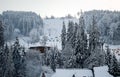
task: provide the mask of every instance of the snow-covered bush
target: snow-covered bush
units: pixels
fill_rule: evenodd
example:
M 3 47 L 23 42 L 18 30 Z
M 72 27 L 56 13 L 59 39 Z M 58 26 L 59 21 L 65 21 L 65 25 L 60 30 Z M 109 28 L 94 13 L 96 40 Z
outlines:
M 41 67 L 42 63 L 42 59 L 40 53 L 41 52 L 30 50 L 29 49 L 26 53 L 26 71 L 27 77 L 39 77 L 41 73 L 42 69 Z
M 40 38 L 39 39 L 40 36 L 38 32 L 38 29 L 34 28 L 30 31 L 29 37 L 30 35 L 31 41 L 32 43 L 37 42 L 38 42 Z

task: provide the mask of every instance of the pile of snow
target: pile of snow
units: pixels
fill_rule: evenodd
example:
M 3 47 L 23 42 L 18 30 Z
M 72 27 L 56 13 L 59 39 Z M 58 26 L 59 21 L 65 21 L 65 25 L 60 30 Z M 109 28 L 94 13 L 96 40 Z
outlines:
M 71 76 L 75 75 L 75 77 L 92 77 L 93 76 L 91 70 L 85 69 L 56 69 L 56 73 L 53 74 L 52 77 L 73 77 Z
M 101 67 L 96 67 L 94 68 L 95 76 L 96 77 L 114 77 L 112 76 L 108 73 L 108 67 L 107 66 L 103 66 Z

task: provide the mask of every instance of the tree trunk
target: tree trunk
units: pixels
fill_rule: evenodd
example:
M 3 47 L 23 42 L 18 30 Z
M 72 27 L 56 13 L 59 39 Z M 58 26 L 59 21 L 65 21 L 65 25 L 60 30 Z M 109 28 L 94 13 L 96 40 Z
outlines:
M 94 77 L 95 77 L 94 69 L 93 68 L 91 69 L 93 76 Z

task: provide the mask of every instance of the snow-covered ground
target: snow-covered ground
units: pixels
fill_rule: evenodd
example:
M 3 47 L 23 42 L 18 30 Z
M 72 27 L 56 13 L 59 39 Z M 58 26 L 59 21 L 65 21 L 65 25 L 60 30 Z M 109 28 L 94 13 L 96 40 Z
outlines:
M 56 72 L 50 77 L 72 77 L 74 73 L 75 77 L 93 77 L 92 71 L 88 69 L 56 69 Z M 96 67 L 94 68 L 95 76 L 96 77 L 114 77 L 112 76 L 108 73 L 108 67 L 106 66 L 102 66 L 100 67 Z
M 56 73 L 53 74 L 52 77 L 73 77 L 71 76 L 75 75 L 75 77 L 92 77 L 92 73 L 91 70 L 85 69 L 56 69 Z
M 108 73 L 108 67 L 106 66 L 102 66 L 100 67 L 96 67 L 94 68 L 95 76 L 96 77 L 114 77 L 112 76 Z

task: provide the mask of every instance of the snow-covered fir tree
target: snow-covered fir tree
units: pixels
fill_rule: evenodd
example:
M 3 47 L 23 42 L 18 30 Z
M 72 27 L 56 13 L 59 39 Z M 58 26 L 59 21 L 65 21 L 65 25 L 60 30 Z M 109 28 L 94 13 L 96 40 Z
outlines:
M 55 54 L 56 50 L 55 48 L 51 48 L 51 52 L 50 59 L 50 64 L 51 68 L 55 73 L 56 71 L 56 52 Z
M 0 69 L 1 73 L 0 71 L 0 77 L 4 77 L 5 75 L 6 69 L 6 65 L 5 67 L 6 63 L 5 65 L 6 62 L 5 61 L 7 57 L 8 56 L 4 54 L 8 54 L 4 52 L 4 31 L 2 21 L 0 21 Z
M 80 61 L 81 63 L 82 53 L 81 55 L 82 50 L 80 49 L 82 49 L 82 45 L 80 45 L 82 40 L 81 35 L 81 33 L 80 26 L 77 26 L 77 30 L 76 39 L 75 49 L 76 61 L 78 65 L 77 66 L 79 69 L 81 66 Z
M 4 46 L 4 27 L 2 21 L 0 21 L 0 48 L 3 48 Z
M 64 50 L 62 50 L 62 54 L 64 66 L 66 68 L 76 68 L 76 58 L 74 54 L 75 54 L 75 52 L 71 45 L 71 43 L 70 45 L 68 41 L 65 46 Z
M 75 38 L 73 37 L 74 27 L 74 23 L 71 21 L 70 20 L 68 24 L 67 35 L 67 43 L 68 41 L 71 45 L 72 41 L 72 38 Z
M 106 63 L 108 66 L 109 68 L 110 65 L 112 56 L 109 46 L 106 46 L 107 50 L 106 51 Z
M 61 37 L 62 45 L 62 49 L 66 48 L 65 47 L 66 41 L 66 29 L 65 22 L 63 20 L 63 25 Z
M 13 55 L 12 53 L 13 57 L 13 61 L 15 70 L 14 77 L 25 77 L 25 72 L 22 71 L 25 71 L 24 67 L 26 66 L 23 66 L 24 62 L 24 60 L 20 53 L 22 52 L 20 52 L 22 48 L 21 47 L 19 43 L 19 41 L 17 37 L 16 40 L 13 46 Z
M 115 54 L 113 52 L 113 55 L 111 59 L 111 61 L 109 67 L 108 72 L 115 77 L 120 76 L 120 67 L 116 58 Z
M 92 53 L 93 52 L 94 54 L 94 50 L 98 45 L 100 43 L 98 43 L 100 39 L 100 33 L 98 28 L 97 25 L 96 21 L 94 16 L 93 15 L 92 23 L 90 28 L 89 39 L 89 49 L 91 52 Z
M 119 21 L 118 26 L 114 32 L 113 35 L 113 39 L 117 45 L 117 41 L 119 44 L 120 36 L 120 23 Z
M 9 68 L 8 64 L 5 63 L 8 63 L 9 55 L 9 50 L 7 45 L 6 44 L 5 49 L 2 55 L 3 55 L 3 68 L 2 73 L 3 71 L 3 77 L 10 77 L 8 76 L 10 75 L 7 76 L 8 70 L 8 66 Z
M 58 49 L 57 47 L 52 47 L 49 51 L 48 49 L 44 55 L 45 57 L 44 56 L 45 60 L 45 65 L 50 66 L 53 71 L 55 72 L 56 70 L 56 68 L 62 68 L 63 66 L 62 54 L 61 53 Z
M 93 67 L 97 66 L 101 66 L 105 64 L 105 53 L 102 48 L 103 45 L 102 41 L 100 39 L 100 34 L 97 27 L 94 15 L 93 18 L 93 19 L 90 32 L 89 35 L 89 49 L 88 49 L 90 53 L 89 55 L 91 55 L 85 60 L 84 64 L 85 62 L 84 66 L 88 68 L 93 69 Z
M 0 31 L 1 29 L 0 34 L 1 34 L 0 37 L 0 44 L 1 42 L 0 47 L 0 69 L 1 73 L 0 71 L 0 77 L 13 77 L 14 71 L 13 73 L 14 68 L 13 64 L 12 57 L 10 49 L 9 50 L 7 43 L 5 47 L 4 45 L 4 31 L 2 21 L 0 21 Z
M 72 40 L 72 44 L 71 44 L 73 49 L 75 49 L 75 45 L 77 41 L 77 40 L 76 36 L 77 32 L 78 23 L 75 23 L 73 35 L 72 38 L 73 36 Z
M 81 16 L 79 20 L 79 25 L 77 27 L 76 42 L 75 46 L 75 50 L 76 54 L 75 52 L 76 58 L 76 60 L 78 64 L 78 67 L 82 67 L 83 69 L 83 64 L 85 60 L 88 56 L 89 51 L 88 53 L 87 50 L 88 52 L 87 47 L 88 49 L 87 44 L 87 34 L 85 33 L 84 26 L 85 26 L 83 17 Z

